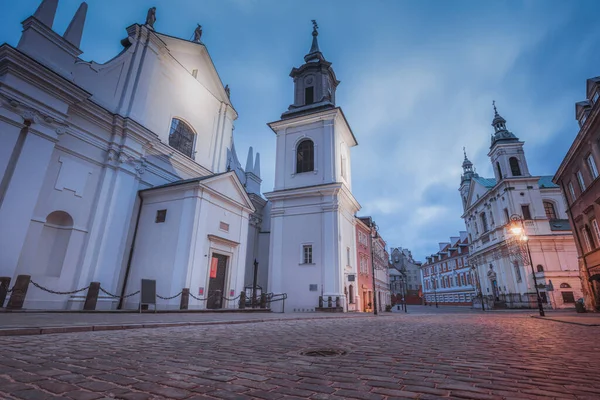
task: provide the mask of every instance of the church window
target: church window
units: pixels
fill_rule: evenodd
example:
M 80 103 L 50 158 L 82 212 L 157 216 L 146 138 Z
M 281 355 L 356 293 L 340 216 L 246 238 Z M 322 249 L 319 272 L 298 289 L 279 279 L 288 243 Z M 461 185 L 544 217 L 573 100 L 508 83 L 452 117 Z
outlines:
M 309 139 L 305 139 L 298 144 L 296 158 L 297 158 L 296 169 L 296 173 L 310 172 L 314 170 L 314 143 Z
M 191 127 L 181 120 L 174 117 L 172 120 L 169 137 L 169 146 L 170 146 L 184 154 L 192 159 L 194 152 L 194 142 L 195 136 L 194 132 Z
M 305 88 L 305 105 L 309 105 L 314 103 L 314 87 L 312 86 L 310 86 Z
M 578 170 L 576 174 L 579 185 L 582 192 L 586 190 L 585 182 L 583 178 L 583 176 L 580 170 Z
M 483 233 L 487 232 L 489 229 L 488 230 L 488 225 L 487 218 L 485 213 L 486 212 L 480 214 L 480 215 L 482 226 Z
M 589 170 L 592 177 L 592 179 L 596 179 L 599 175 L 595 161 L 592 155 L 590 153 L 586 159 L 586 162 Z
M 499 162 L 496 163 L 496 165 L 498 174 L 498 178 L 500 181 L 503 177 L 501 167 Z
M 164 223 L 166 219 L 167 210 L 165 209 L 161 210 L 157 210 L 156 214 L 155 223 Z
M 509 162 L 511 170 L 512 175 L 515 176 L 521 176 L 521 170 L 520 168 L 518 159 L 515 157 L 511 157 L 510 159 L 509 157 Z
M 574 294 L 572 291 L 566 291 L 561 293 L 563 299 L 563 303 L 575 303 Z
M 542 265 L 537 265 L 537 272 L 544 272 L 544 269 Z
M 560 286 L 561 290 L 563 288 L 571 288 L 570 284 L 566 283 L 561 283 Z
M 530 220 L 532 219 L 530 210 L 529 205 L 523 205 L 521 206 L 523 218 L 525 220 Z
M 548 219 L 555 219 L 557 218 L 556 213 L 556 211 L 553 203 L 546 201 L 543 202 L 545 212 Z
M 513 264 L 515 273 L 516 281 L 518 282 L 522 282 L 522 278 L 520 268 L 518 262 L 515 261 Z
M 312 264 L 313 262 L 313 252 L 312 245 L 303 245 L 303 264 Z
M 571 196 L 572 201 L 575 201 L 576 199 L 576 197 L 574 189 L 572 182 L 569 182 L 568 186 L 569 188 L 569 192 Z

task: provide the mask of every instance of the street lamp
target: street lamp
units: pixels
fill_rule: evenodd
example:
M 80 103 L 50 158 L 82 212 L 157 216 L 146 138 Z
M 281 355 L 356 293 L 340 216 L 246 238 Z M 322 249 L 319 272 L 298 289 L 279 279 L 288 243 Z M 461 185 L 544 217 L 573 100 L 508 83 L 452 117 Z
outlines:
M 438 274 L 434 273 L 433 273 L 431 278 L 431 282 L 434 290 L 435 304 L 436 308 L 438 308 L 437 293 L 437 286 L 435 276 Z
M 376 238 L 378 227 L 371 218 L 371 222 L 370 226 L 371 230 L 370 234 L 371 254 L 372 273 L 373 295 L 372 303 L 374 312 L 374 315 L 378 315 L 377 306 L 376 280 L 375 279 L 375 265 L 374 254 L 373 239 Z
M 485 311 L 485 307 L 484 303 L 483 294 L 480 282 L 478 272 L 477 274 L 476 266 L 472 266 L 471 268 L 473 277 L 473 279 L 476 283 L 476 292 L 479 291 L 478 296 L 481 299 L 481 303 L 482 311 Z
M 510 217 L 509 230 L 516 238 L 522 242 L 524 242 L 527 250 L 529 262 L 531 268 L 535 290 L 536 290 L 537 302 L 540 316 L 545 316 L 543 308 L 542 301 L 537 284 L 536 274 L 534 269 L 532 259 L 528 242 L 528 238 L 525 232 L 523 218 L 519 215 L 515 214 Z

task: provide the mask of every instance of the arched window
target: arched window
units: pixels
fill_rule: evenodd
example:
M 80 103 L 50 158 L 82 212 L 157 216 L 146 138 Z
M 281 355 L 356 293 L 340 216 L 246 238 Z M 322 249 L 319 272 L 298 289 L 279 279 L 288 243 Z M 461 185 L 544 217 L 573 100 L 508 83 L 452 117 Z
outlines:
M 548 219 L 555 219 L 557 218 L 556 213 L 556 211 L 553 203 L 546 201 L 543 202 L 545 212 Z
M 482 224 L 483 231 L 484 233 L 488 231 L 489 229 L 487 221 L 487 218 L 485 212 L 484 212 L 480 214 L 480 216 Z
M 37 247 L 36 262 L 46 276 L 56 277 L 60 277 L 65 259 L 69 242 L 73 227 L 73 219 L 69 214 L 63 211 L 54 211 L 47 216 L 46 221 L 42 229 Z
M 314 143 L 309 139 L 305 139 L 298 144 L 296 157 L 297 161 L 296 168 L 296 173 L 309 172 L 314 170 Z
M 544 272 L 544 269 L 542 265 L 537 265 L 537 272 Z
M 195 134 L 191 127 L 181 120 L 173 117 L 170 130 L 169 139 L 169 145 L 192 159 L 194 152 L 194 142 Z
M 349 291 L 348 295 L 349 299 L 349 303 L 352 304 L 354 303 L 354 289 L 353 285 L 349 285 Z
M 572 287 L 567 283 L 561 283 L 560 286 L 561 289 L 570 288 Z
M 502 177 L 502 172 L 501 167 L 499 162 L 496 163 L 496 164 L 498 175 L 498 179 L 501 180 L 502 180 L 503 176 Z
M 510 159 L 509 157 L 509 162 L 511 170 L 513 176 L 521 176 L 521 172 L 518 160 L 516 157 L 511 157 Z

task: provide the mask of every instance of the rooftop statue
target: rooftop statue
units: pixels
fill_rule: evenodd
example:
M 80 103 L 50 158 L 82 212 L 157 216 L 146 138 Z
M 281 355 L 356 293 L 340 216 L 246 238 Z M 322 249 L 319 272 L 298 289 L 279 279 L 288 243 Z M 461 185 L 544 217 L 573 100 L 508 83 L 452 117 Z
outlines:
M 198 42 L 199 44 L 201 41 L 202 31 L 202 27 L 199 23 L 197 26 L 197 27 L 194 32 L 194 42 Z
M 154 30 L 154 24 L 156 21 L 156 7 L 151 7 L 148 11 L 145 24 L 149 26 L 149 28 Z

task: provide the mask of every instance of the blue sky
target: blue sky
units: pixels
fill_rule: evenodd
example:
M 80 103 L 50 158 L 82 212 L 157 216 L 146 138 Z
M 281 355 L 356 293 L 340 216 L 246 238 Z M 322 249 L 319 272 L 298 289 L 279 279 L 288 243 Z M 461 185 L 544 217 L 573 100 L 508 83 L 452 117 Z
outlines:
M 87 21 L 81 46 L 83 59 L 104 62 L 119 52 L 127 25 L 144 22 L 148 7 L 157 6 L 156 31 L 189 39 L 197 23 L 203 24 L 203 38 L 224 83 L 231 85 L 232 101 L 239 114 L 234 135 L 242 165 L 250 144 L 261 153 L 263 192 L 273 189 L 275 137 L 265 123 L 276 120 L 292 101 L 292 81 L 288 75 L 292 67 L 299 66 L 310 47 L 311 19 L 316 19 L 320 27 L 319 45 L 341 81 L 336 95 L 360 144 L 352 150 L 353 192 L 363 208 L 359 215 L 373 215 L 390 247 L 408 247 L 419 260 L 438 250 L 438 243 L 464 229 L 458 191 L 464 145 L 480 176 L 494 175 L 487 154 L 493 114 L 491 103 L 495 99 L 509 129 L 526 142 L 525 151 L 532 174 L 553 175 L 579 128 L 574 118 L 574 102 L 585 99 L 585 80 L 600 74 L 600 27 L 595 16 L 600 12 L 600 1 L 458 1 L 371 1 L 191 0 L 90 0 Z M 16 46 L 21 32 L 20 22 L 34 12 L 40 0 L 0 0 L 0 41 Z M 60 0 L 54 29 L 62 34 L 81 1 L 76 0 Z

